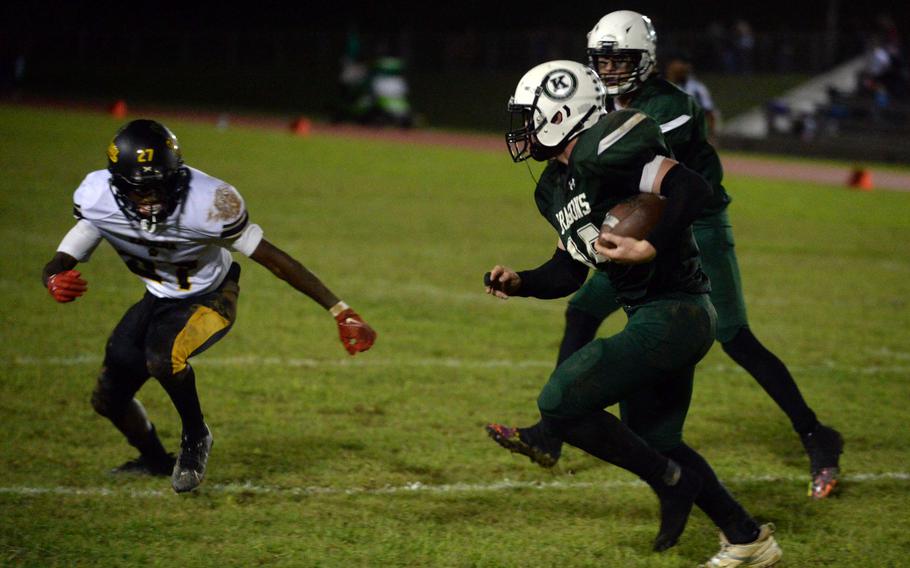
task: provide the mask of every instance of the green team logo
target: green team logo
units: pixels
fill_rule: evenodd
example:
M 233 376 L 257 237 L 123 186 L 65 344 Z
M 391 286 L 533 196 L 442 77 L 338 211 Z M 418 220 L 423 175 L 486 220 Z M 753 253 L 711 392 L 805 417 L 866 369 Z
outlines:
M 543 83 L 545 93 L 550 99 L 557 100 L 564 100 L 569 98 L 575 93 L 578 84 L 578 80 L 575 74 L 566 69 L 559 69 L 550 72 L 546 77 Z

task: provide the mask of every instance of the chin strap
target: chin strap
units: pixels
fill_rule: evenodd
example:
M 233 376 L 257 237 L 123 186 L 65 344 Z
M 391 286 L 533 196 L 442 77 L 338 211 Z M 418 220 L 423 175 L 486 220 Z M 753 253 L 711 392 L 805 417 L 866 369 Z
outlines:
M 157 215 L 153 214 L 150 219 L 142 218 L 140 222 L 140 227 L 146 232 L 151 233 L 155 233 L 157 230 Z

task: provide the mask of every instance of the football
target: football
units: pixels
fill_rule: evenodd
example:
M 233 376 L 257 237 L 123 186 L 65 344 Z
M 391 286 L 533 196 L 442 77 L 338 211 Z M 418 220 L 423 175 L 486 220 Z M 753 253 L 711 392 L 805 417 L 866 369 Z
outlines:
M 604 219 L 601 231 L 617 235 L 642 239 L 647 236 L 660 220 L 665 207 L 665 198 L 659 195 L 648 193 L 639 193 L 619 203 L 609 210 Z M 606 243 L 607 248 L 614 248 L 613 243 Z

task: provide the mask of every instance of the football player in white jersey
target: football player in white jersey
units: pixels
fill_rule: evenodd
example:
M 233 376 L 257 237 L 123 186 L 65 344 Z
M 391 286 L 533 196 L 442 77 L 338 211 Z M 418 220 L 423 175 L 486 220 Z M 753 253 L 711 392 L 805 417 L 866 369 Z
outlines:
M 324 307 L 335 317 L 342 343 L 351 356 L 370 348 L 377 336 L 370 326 L 300 263 L 265 239 L 261 227 L 250 222 L 242 197 L 231 185 L 184 164 L 177 138 L 163 125 L 153 120 L 133 120 L 118 131 L 108 148 L 108 168 L 89 173 L 74 194 L 74 214 L 78 221 L 61 242 L 53 259 L 43 269 L 43 282 L 57 302 L 71 302 L 85 293 L 88 285 L 75 268 L 78 263 L 87 261 L 102 239 L 111 244 L 129 268 L 143 280 L 147 289 L 144 297 L 127 311 L 107 341 L 104 360 L 92 397 L 93 408 L 117 427 L 141 454 L 113 471 L 171 476 L 175 492 L 191 491 L 202 482 L 213 437 L 203 418 L 189 358 L 207 349 L 228 332 L 235 321 L 240 265 L 232 261 L 231 250 L 243 253 Z M 150 377 L 157 379 L 170 397 L 182 421 L 181 449 L 177 458 L 165 451 L 141 403 L 133 396 Z

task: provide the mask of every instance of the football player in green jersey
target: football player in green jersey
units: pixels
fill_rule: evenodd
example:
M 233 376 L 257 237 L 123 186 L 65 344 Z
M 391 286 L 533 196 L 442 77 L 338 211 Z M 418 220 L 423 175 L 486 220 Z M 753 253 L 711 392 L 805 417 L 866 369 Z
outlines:
M 695 366 L 714 342 L 716 315 L 707 295 L 709 282 L 702 270 L 691 226 L 712 190 L 700 176 L 672 159 L 657 123 L 642 112 L 627 110 L 606 114 L 603 107 L 604 86 L 594 70 L 572 61 L 552 61 L 533 68 L 520 81 L 508 108 L 519 123 L 506 136 L 513 160 L 549 160 L 535 190 L 536 207 L 559 234 L 554 257 L 536 269 L 518 272 L 497 264 L 487 276 L 487 292 L 498 297 L 527 296 L 546 299 L 567 296 L 580 288 L 590 267 L 606 275 L 629 318 L 625 329 L 610 338 L 592 340 L 558 366 L 537 398 L 543 426 L 559 439 L 637 475 L 655 491 L 660 503 L 660 527 L 653 549 L 663 551 L 677 543 L 694 504 L 702 508 L 719 527 L 744 566 L 771 566 L 781 555 L 770 525 L 759 526 L 718 480 L 709 464 L 682 440 L 682 430 L 691 397 Z M 641 192 L 657 193 L 667 200 L 661 220 L 644 240 L 600 232 L 605 216 L 614 205 Z M 520 437 L 515 429 L 491 423 L 487 431 L 503 445 L 525 451 L 535 439 Z M 617 403 L 621 405 L 622 421 L 603 409 Z
M 656 120 L 675 158 L 702 176 L 714 190 L 693 225 L 695 239 L 701 252 L 703 267 L 711 282 L 710 298 L 717 311 L 717 339 L 725 352 L 738 364 L 748 371 L 787 415 L 809 455 L 811 479 L 808 494 L 815 498 L 826 498 L 837 484 L 843 440 L 837 431 L 820 423 L 806 402 L 786 366 L 755 337 L 748 324 L 731 226 L 726 209 L 731 201 L 722 184 L 723 170 L 717 153 L 708 141 L 704 113 L 692 97 L 653 73 L 656 63 L 656 34 L 649 18 L 635 12 L 623 10 L 610 13 L 602 18 L 588 34 L 588 53 L 592 67 L 598 71 L 609 95 L 607 103 L 618 109 L 628 108 L 642 111 Z M 558 358 L 562 362 L 593 339 L 603 320 L 620 307 L 616 289 L 604 273 L 596 272 L 570 300 L 565 314 L 566 324 Z M 561 444 L 544 431 L 539 433 L 540 444 L 531 455 L 532 460 L 545 467 L 553 467 L 560 455 Z

